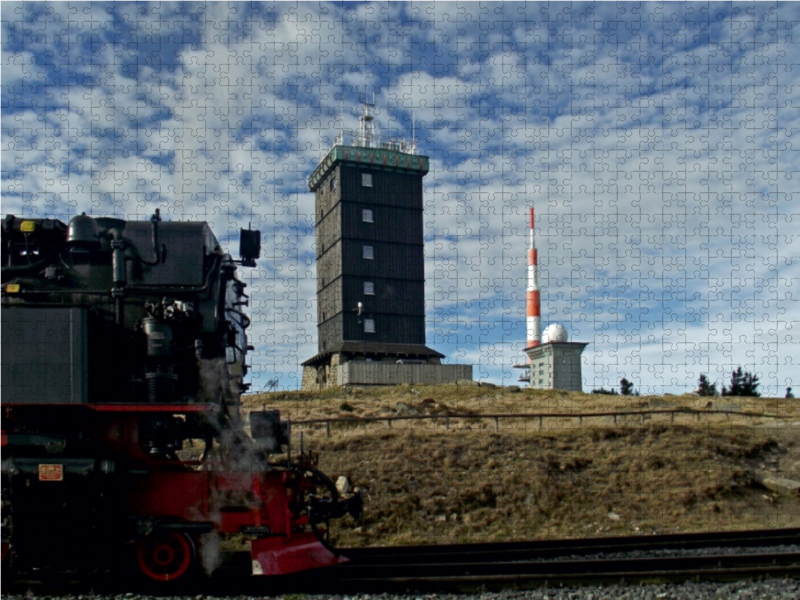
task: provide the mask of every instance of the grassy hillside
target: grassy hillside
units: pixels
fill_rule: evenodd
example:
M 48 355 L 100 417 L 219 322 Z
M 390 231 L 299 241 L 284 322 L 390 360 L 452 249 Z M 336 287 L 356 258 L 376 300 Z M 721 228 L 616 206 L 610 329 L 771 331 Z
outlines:
M 485 386 L 402 387 L 371 390 L 332 390 L 320 393 L 286 392 L 245 397 L 245 408 L 276 408 L 293 421 L 315 418 L 348 418 L 349 422 L 332 424 L 329 437 L 323 424 L 293 426 L 293 447 L 298 450 L 301 431 L 305 448 L 321 453 L 320 467 L 334 478 L 343 474 L 366 494 L 364 527 L 340 529 L 338 542 L 344 545 L 438 543 L 772 527 L 800 526 L 800 497 L 768 490 L 759 483 L 759 474 L 765 471 L 800 480 L 800 448 L 797 430 L 784 425 L 800 418 L 791 400 L 712 398 L 689 396 L 641 397 L 583 395 L 579 393 L 523 391 Z M 616 425 L 611 416 L 577 419 L 583 413 L 673 408 L 726 409 L 730 415 L 664 415 L 618 417 Z M 575 418 L 544 419 L 540 429 L 538 419 L 501 420 L 498 433 L 494 419 L 480 419 L 480 414 L 569 413 Z M 458 413 L 447 429 L 443 419 L 367 423 L 363 417 L 433 416 Z

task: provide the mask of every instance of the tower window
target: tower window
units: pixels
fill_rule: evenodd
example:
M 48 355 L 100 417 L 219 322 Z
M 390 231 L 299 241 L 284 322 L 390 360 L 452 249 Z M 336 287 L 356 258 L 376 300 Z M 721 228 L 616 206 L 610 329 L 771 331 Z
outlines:
M 361 174 L 362 182 L 362 187 L 373 187 L 372 174 L 368 173 L 363 173 Z
M 364 295 L 373 295 L 375 294 L 374 287 L 374 282 L 365 281 L 363 287 L 363 291 Z
M 329 186 L 329 190 L 333 192 L 336 188 L 337 184 L 337 180 L 335 176 L 330 179 Z
M 365 333 L 375 333 L 375 323 L 374 319 L 365 319 L 364 322 L 364 329 Z
M 370 209 L 363 209 L 362 214 L 362 221 L 368 223 L 373 223 L 373 211 Z
M 363 258 L 371 260 L 374 259 L 374 250 L 373 246 L 368 245 L 364 245 L 366 246 L 363 246 Z

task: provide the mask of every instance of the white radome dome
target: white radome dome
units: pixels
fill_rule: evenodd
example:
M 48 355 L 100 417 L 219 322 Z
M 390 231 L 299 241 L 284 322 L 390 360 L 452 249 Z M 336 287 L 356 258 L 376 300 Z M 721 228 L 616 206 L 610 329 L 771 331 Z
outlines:
M 561 323 L 555 323 L 547 326 L 542 335 L 542 343 L 561 342 L 568 342 L 568 334 L 566 328 Z

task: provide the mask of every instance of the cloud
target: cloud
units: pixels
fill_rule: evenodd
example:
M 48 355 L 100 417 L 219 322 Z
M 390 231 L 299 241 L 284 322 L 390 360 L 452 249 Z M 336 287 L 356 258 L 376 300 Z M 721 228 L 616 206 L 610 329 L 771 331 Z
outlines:
M 5 213 L 68 217 L 78 211 L 144 218 L 158 206 L 167 217 L 205 219 L 228 247 L 235 248 L 236 229 L 251 222 L 264 233 L 264 256 L 257 271 L 245 272 L 252 290 L 255 384 L 280 375 L 284 388 L 299 385 L 299 363 L 316 353 L 313 199 L 306 180 L 338 133 L 340 104 L 344 103 L 346 128 L 357 126 L 353 110 L 374 91 L 383 135 L 410 135 L 412 110 L 420 149 L 431 157 L 431 171 L 425 180 L 426 306 L 428 343 L 458 361 L 475 360 L 480 377 L 507 381 L 524 345 L 525 207 L 536 204 L 545 320 L 560 320 L 590 345 L 583 357 L 586 381 L 612 383 L 626 372 L 648 391 L 679 391 L 693 387 L 699 365 L 719 373 L 739 364 L 763 369 L 762 384 L 774 394 L 796 379 L 800 239 L 792 231 L 799 218 L 793 184 L 800 170 L 796 101 L 798 48 L 791 33 L 800 11 L 796 5 L 481 5 L 454 3 L 265 4 L 253 3 L 154 4 L 71 3 L 61 4 L 2 3 L 2 190 Z

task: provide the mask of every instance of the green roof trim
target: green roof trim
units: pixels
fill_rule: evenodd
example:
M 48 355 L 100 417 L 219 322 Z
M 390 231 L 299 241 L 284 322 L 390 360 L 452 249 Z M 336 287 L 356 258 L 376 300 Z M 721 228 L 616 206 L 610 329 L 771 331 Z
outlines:
M 334 169 L 337 164 L 344 162 L 356 165 L 367 165 L 374 169 L 399 171 L 416 172 L 426 175 L 429 171 L 429 157 L 420 155 L 414 155 L 386 148 L 369 148 L 337 145 L 333 147 L 310 176 L 308 184 L 310 191 L 315 191 L 326 178 L 329 172 Z

